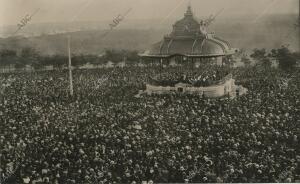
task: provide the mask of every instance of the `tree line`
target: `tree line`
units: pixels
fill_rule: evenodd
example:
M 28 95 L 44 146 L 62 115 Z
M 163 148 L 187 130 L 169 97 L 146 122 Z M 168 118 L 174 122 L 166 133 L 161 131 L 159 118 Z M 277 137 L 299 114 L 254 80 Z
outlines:
M 250 54 L 250 57 L 243 53 L 241 57 L 241 62 L 243 62 L 244 63 L 246 67 L 251 65 L 251 59 L 256 62 L 256 65 L 262 67 L 271 67 L 272 63 L 272 61 L 276 61 L 278 63 L 278 67 L 284 70 L 288 70 L 294 68 L 297 64 L 298 63 L 299 64 L 300 57 L 300 53 L 298 52 L 292 52 L 289 48 L 289 47 L 284 45 L 279 48 L 270 50 L 271 51 L 267 52 L 266 49 L 257 49 L 257 48 L 253 50 L 252 54 Z
M 49 65 L 51 65 L 56 68 L 61 68 L 67 66 L 68 60 L 68 56 L 64 55 L 42 55 L 37 51 L 32 48 L 28 47 L 19 51 L 13 50 L 3 49 L 5 50 L 0 50 L 0 66 L 11 65 L 15 65 L 16 68 L 24 68 L 27 64 L 37 69 Z M 103 55 L 93 55 L 89 54 L 87 55 L 80 54 L 82 55 L 72 55 L 72 65 L 76 67 L 84 65 L 88 63 L 97 65 L 98 64 L 105 64 L 109 61 L 114 63 L 118 63 L 124 61 L 128 64 L 136 64 L 139 60 L 138 52 L 129 50 L 121 50 L 107 49 Z
M 32 48 L 28 47 L 20 50 L 20 51 L 4 49 L 5 50 L 0 50 L 0 66 L 11 65 L 15 65 L 15 68 L 23 68 L 27 65 L 29 65 L 37 69 L 38 69 L 44 66 L 51 65 L 56 68 L 61 68 L 67 66 L 68 60 L 68 56 L 64 55 L 42 55 L 37 51 Z M 251 61 L 256 61 L 256 65 L 263 67 L 270 67 L 272 64 L 272 60 L 278 62 L 278 66 L 282 69 L 287 70 L 292 68 L 296 66 L 299 61 L 300 57 L 300 52 L 293 52 L 286 46 L 282 46 L 281 48 L 273 49 L 269 52 L 266 51 L 266 49 L 254 49 L 248 57 L 243 50 L 239 54 L 239 56 L 246 67 L 250 65 Z M 86 55 L 72 55 L 72 65 L 76 67 L 84 65 L 88 63 L 97 65 L 102 64 L 106 64 L 109 60 L 113 63 L 117 63 L 125 61 L 127 65 L 136 64 L 141 61 L 138 55 L 138 51 L 124 50 L 106 49 L 103 55 L 94 55 L 90 54 Z

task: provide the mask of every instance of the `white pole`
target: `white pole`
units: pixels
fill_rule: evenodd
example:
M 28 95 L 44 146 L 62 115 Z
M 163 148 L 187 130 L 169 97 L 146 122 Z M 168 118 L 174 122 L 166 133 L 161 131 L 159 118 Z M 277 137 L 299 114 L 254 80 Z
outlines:
M 69 83 L 70 91 L 70 95 L 73 96 L 73 84 L 72 71 L 71 56 L 70 41 L 70 36 L 68 36 L 68 56 L 69 60 L 68 64 L 69 74 Z
M 299 1 L 299 7 L 297 8 L 299 8 L 298 12 L 299 10 L 298 14 L 299 12 L 298 17 L 298 21 L 296 29 L 298 29 L 298 44 L 299 48 L 298 46 L 298 51 L 300 51 L 300 0 Z

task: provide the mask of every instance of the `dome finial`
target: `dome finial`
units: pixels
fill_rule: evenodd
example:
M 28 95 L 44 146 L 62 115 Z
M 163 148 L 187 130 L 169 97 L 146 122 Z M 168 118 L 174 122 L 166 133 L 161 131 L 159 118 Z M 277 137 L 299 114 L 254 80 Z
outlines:
M 185 16 L 193 16 L 193 14 L 191 6 L 191 1 L 189 1 L 186 13 L 185 12 Z

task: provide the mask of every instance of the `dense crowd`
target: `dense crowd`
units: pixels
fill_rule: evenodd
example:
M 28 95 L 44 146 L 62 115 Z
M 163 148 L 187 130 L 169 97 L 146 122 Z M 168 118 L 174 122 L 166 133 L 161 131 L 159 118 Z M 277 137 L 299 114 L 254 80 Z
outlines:
M 128 67 L 91 70 L 74 70 L 74 97 L 68 96 L 68 71 L 54 71 L 30 73 L 1 74 L 0 129 L 0 139 L 1 175 L 2 183 L 98 183 L 187 182 L 294 182 L 300 179 L 300 87 L 299 72 L 288 73 L 272 68 L 260 70 L 254 68 L 240 69 L 231 69 L 237 82 L 248 88 L 248 94 L 232 99 L 227 98 L 207 99 L 200 96 L 173 95 L 155 96 L 135 96 L 148 80 L 149 76 L 158 76 L 161 72 L 161 68 L 151 67 Z M 198 73 L 206 72 L 207 67 L 199 67 Z M 180 68 L 181 73 L 190 69 Z
M 165 68 L 161 69 L 161 72 L 156 76 L 150 79 L 151 84 L 165 86 L 173 86 L 178 83 L 181 82 L 190 84 L 194 86 L 209 86 L 217 84 L 227 75 L 230 73 L 230 67 L 225 66 L 209 65 L 205 65 L 204 68 L 198 69 L 200 68 L 188 68 L 188 70 L 177 67 L 173 67 Z

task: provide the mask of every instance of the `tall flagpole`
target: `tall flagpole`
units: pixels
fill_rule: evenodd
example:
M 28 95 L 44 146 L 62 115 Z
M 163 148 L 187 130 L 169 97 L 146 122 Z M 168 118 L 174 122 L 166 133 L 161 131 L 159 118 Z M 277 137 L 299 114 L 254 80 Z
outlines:
M 69 60 L 68 64 L 69 74 L 69 83 L 70 91 L 70 95 L 73 96 L 73 84 L 72 71 L 71 56 L 70 41 L 70 36 L 68 36 L 68 56 Z

